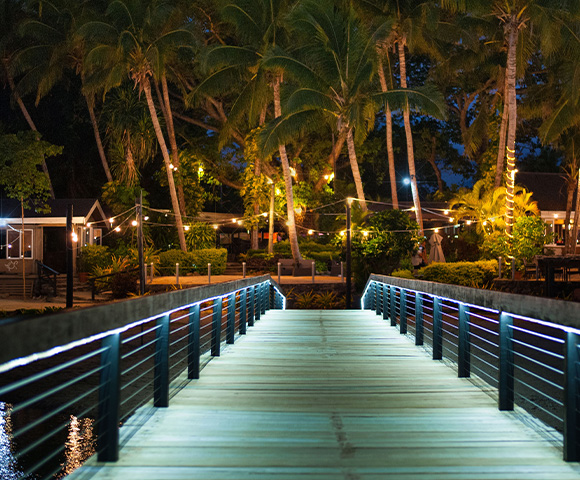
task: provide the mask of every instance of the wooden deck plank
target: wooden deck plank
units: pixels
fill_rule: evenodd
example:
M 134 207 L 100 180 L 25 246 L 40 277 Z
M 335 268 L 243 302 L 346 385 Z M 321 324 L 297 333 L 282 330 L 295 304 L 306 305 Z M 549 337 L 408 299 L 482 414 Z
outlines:
M 117 464 L 99 464 L 93 459 L 71 476 L 76 479 L 113 480 L 204 480 L 267 480 L 330 479 L 363 480 L 388 479 L 457 480 L 561 480 L 580 479 L 580 465 L 563 463 L 561 449 L 547 438 L 546 432 L 538 431 L 518 419 L 523 413 L 499 412 L 493 399 L 467 379 L 459 379 L 451 368 L 436 362 L 376 315 L 358 311 L 342 312 L 270 311 L 248 333 L 206 366 L 200 379 L 190 382 L 172 398 L 168 409 L 159 409 L 147 419 L 146 408 L 131 418 L 123 428 L 136 434 L 127 435 Z

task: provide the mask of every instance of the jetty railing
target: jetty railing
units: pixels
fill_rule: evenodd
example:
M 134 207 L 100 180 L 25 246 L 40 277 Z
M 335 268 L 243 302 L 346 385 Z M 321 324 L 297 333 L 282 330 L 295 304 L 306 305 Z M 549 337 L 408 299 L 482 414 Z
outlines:
M 425 345 L 431 348 L 433 360 L 451 360 L 456 366 L 459 377 L 470 377 L 473 373 L 496 390 L 499 410 L 513 410 L 516 404 L 563 434 L 563 456 L 566 461 L 580 461 L 580 409 L 578 368 L 580 359 L 580 306 L 576 303 L 431 282 L 398 278 L 373 274 L 369 277 L 361 301 L 363 309 L 371 309 L 400 329 L 400 333 L 414 335 L 416 345 Z
M 120 425 L 129 421 L 135 410 L 153 400 L 153 407 L 167 407 L 174 392 L 186 381 L 181 374 L 186 370 L 188 379 L 198 379 L 203 366 L 213 357 L 220 355 L 223 340 L 228 344 L 234 343 L 237 334 L 242 335 L 270 308 L 285 309 L 285 298 L 277 284 L 265 275 L 235 281 L 180 290 L 82 309 L 29 318 L 9 318 L 0 321 L 0 438 L 10 458 L 0 460 L 0 470 L 11 478 L 51 478 L 69 473 L 93 453 L 97 453 L 99 461 L 117 461 L 119 454 Z

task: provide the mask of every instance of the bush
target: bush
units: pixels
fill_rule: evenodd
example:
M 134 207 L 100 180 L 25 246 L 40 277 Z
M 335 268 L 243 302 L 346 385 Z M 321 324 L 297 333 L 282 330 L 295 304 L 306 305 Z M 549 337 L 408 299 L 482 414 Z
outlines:
M 173 275 L 175 272 L 175 264 L 179 262 L 180 273 L 191 273 L 195 271 L 194 263 L 189 253 L 183 251 L 178 249 L 173 249 L 159 253 L 159 268 L 161 275 Z
M 498 273 L 497 266 L 497 261 L 493 260 L 487 261 L 468 262 L 446 263 L 433 263 L 421 269 L 417 276 L 424 280 L 479 288 L 491 283 Z
M 79 264 L 78 268 L 80 272 L 86 272 L 92 274 L 96 267 L 102 268 L 106 268 L 110 266 L 112 262 L 111 261 L 112 256 L 109 247 L 97 245 L 87 245 L 83 247 L 82 246 L 79 257 Z
M 415 278 L 412 272 L 408 270 L 404 269 L 399 269 L 401 270 L 396 270 L 391 273 L 391 276 L 401 278 L 411 279 L 415 279 Z
M 227 250 L 223 248 L 218 249 L 213 248 L 209 249 L 203 249 L 190 252 L 190 257 L 194 266 L 195 266 L 200 273 L 207 271 L 207 264 L 211 262 L 211 272 L 215 275 L 223 274 L 225 272 L 227 261 Z
M 137 294 L 139 290 L 138 282 L 139 276 L 138 272 L 119 272 L 112 276 L 111 282 L 112 298 L 119 299 L 128 297 L 130 293 L 133 294 Z

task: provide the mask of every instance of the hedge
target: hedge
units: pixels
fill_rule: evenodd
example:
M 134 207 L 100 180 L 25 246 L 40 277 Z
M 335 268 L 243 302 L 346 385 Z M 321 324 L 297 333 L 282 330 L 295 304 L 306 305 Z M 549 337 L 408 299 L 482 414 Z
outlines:
M 179 263 L 180 273 L 191 273 L 196 271 L 202 274 L 207 274 L 207 264 L 211 262 L 212 268 L 212 274 L 217 275 L 225 273 L 227 261 L 227 249 L 206 249 L 194 250 L 190 252 L 184 252 L 178 249 L 168 250 L 159 254 L 160 266 L 160 271 L 162 275 L 172 275 L 175 271 L 175 264 Z
M 205 249 L 195 250 L 190 253 L 192 261 L 198 272 L 202 273 L 202 274 L 207 272 L 207 264 L 211 262 L 211 272 L 215 275 L 223 274 L 225 272 L 227 261 L 227 250 L 223 248 L 218 249 L 212 248 L 210 249 Z
M 424 280 L 450 284 L 474 287 L 483 287 L 490 284 L 498 274 L 498 270 L 497 261 L 492 260 L 486 261 L 466 262 L 444 263 L 433 263 L 423 268 L 417 273 L 417 277 Z

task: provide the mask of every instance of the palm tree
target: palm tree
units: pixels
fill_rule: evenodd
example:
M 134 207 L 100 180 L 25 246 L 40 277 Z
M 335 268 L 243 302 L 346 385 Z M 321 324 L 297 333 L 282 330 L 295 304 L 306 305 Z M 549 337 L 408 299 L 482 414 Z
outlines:
M 507 190 L 505 187 L 487 188 L 485 180 L 478 180 L 472 190 L 464 190 L 451 199 L 448 206 L 452 210 L 453 218 L 457 220 L 466 219 L 474 221 L 476 229 L 479 233 L 488 234 L 495 230 L 500 231 L 505 228 L 505 215 Z M 523 188 L 519 187 L 515 190 L 514 203 L 514 213 L 516 217 L 527 215 L 539 215 L 539 210 L 536 202 L 532 200 L 532 193 Z
M 506 66 L 505 99 L 507 115 L 506 160 L 506 183 L 507 189 L 506 206 L 506 234 L 511 237 L 514 220 L 513 215 L 515 187 L 514 182 L 514 173 L 516 162 L 516 144 L 517 108 L 516 85 L 518 76 L 526 67 L 529 56 L 533 50 L 530 46 L 536 40 L 544 57 L 548 58 L 559 47 L 562 37 L 562 23 L 558 18 L 573 12 L 577 14 L 580 6 L 575 0 L 562 0 L 558 2 L 551 0 L 495 0 L 491 3 L 480 0 L 465 1 L 449 0 L 443 2 L 446 6 L 456 8 L 470 8 L 473 13 L 486 17 L 493 15 L 503 26 L 505 46 L 507 55 Z M 498 169 L 502 166 L 498 159 Z
M 84 17 L 96 16 L 88 2 L 72 2 L 64 0 L 49 2 L 45 2 L 37 17 L 25 19 L 20 25 L 19 30 L 21 37 L 29 41 L 14 55 L 13 68 L 19 72 L 24 74 L 18 84 L 23 93 L 36 93 L 36 104 L 51 91 L 56 84 L 64 82 L 67 69 L 79 75 L 84 84 L 84 68 L 83 64 L 85 53 L 84 40 L 77 33 L 78 25 Z M 95 111 L 95 93 L 82 89 L 92 126 L 99 155 L 107 181 L 113 181 L 101 138 Z
M 346 139 L 351 167 L 358 197 L 363 211 L 367 210 L 356 154 L 355 139 L 361 142 L 374 125 L 375 113 L 386 101 L 395 106 L 408 105 L 408 100 L 437 116 L 444 116 L 440 94 L 430 88 L 410 90 L 393 90 L 382 93 L 371 91 L 371 81 L 374 73 L 373 54 L 377 40 L 385 27 L 381 26 L 369 35 L 352 10 L 344 11 L 333 8 L 331 2 L 306 1 L 294 10 L 291 23 L 298 36 L 298 44 L 302 46 L 294 55 L 278 50 L 271 50 L 264 62 L 267 67 L 281 69 L 297 81 L 299 86 L 291 95 L 288 101 L 289 113 L 265 130 L 262 137 L 264 151 L 271 151 L 276 143 L 293 138 L 297 132 L 316 126 L 325 121 L 335 129 L 339 141 Z
M 176 11 L 172 4 L 163 0 L 113 0 L 108 6 L 105 18 L 101 21 L 88 22 L 81 27 L 80 33 L 90 42 L 94 43 L 86 58 L 88 69 L 97 85 L 104 85 L 105 92 L 118 85 L 128 76 L 145 96 L 155 132 L 164 160 L 170 193 L 181 249 L 187 250 L 180 207 L 173 175 L 173 166 L 161 127 L 152 93 L 151 79 L 162 71 L 165 59 L 170 52 L 179 48 L 189 48 L 192 42 L 191 34 L 184 28 L 164 29 Z
M 23 100 L 15 82 L 14 73 L 13 60 L 20 43 L 17 33 L 18 25 L 26 18 L 24 9 L 24 5 L 20 2 L 15 2 L 8 0 L 0 0 L 0 30 L 2 33 L 0 40 L 0 60 L 2 64 L 0 69 L 3 79 L 8 85 L 12 95 L 12 99 L 15 101 L 31 130 L 39 132 Z M 41 165 L 48 182 L 51 199 L 55 197 L 47 165 L 44 157 Z
M 211 49 L 208 54 L 208 64 L 212 72 L 198 88 L 196 93 L 202 92 L 206 94 L 219 91 L 227 91 L 242 85 L 237 91 L 228 119 L 230 130 L 244 120 L 252 127 L 265 123 L 267 105 L 272 97 L 266 94 L 266 88 L 271 90 L 274 103 L 274 117 L 279 117 L 281 113 L 280 86 L 282 82 L 282 76 L 276 73 L 272 75 L 262 68 L 263 55 L 271 48 L 284 42 L 285 33 L 283 23 L 288 3 L 284 0 L 236 0 L 224 3 L 221 12 L 222 16 L 235 27 L 241 45 L 219 45 Z M 281 143 L 275 146 L 279 153 L 285 186 L 287 213 L 287 224 L 292 254 L 295 261 L 301 260 L 295 221 L 292 177 L 285 144 Z M 255 174 L 260 175 L 262 167 L 266 165 L 259 157 L 255 163 Z

